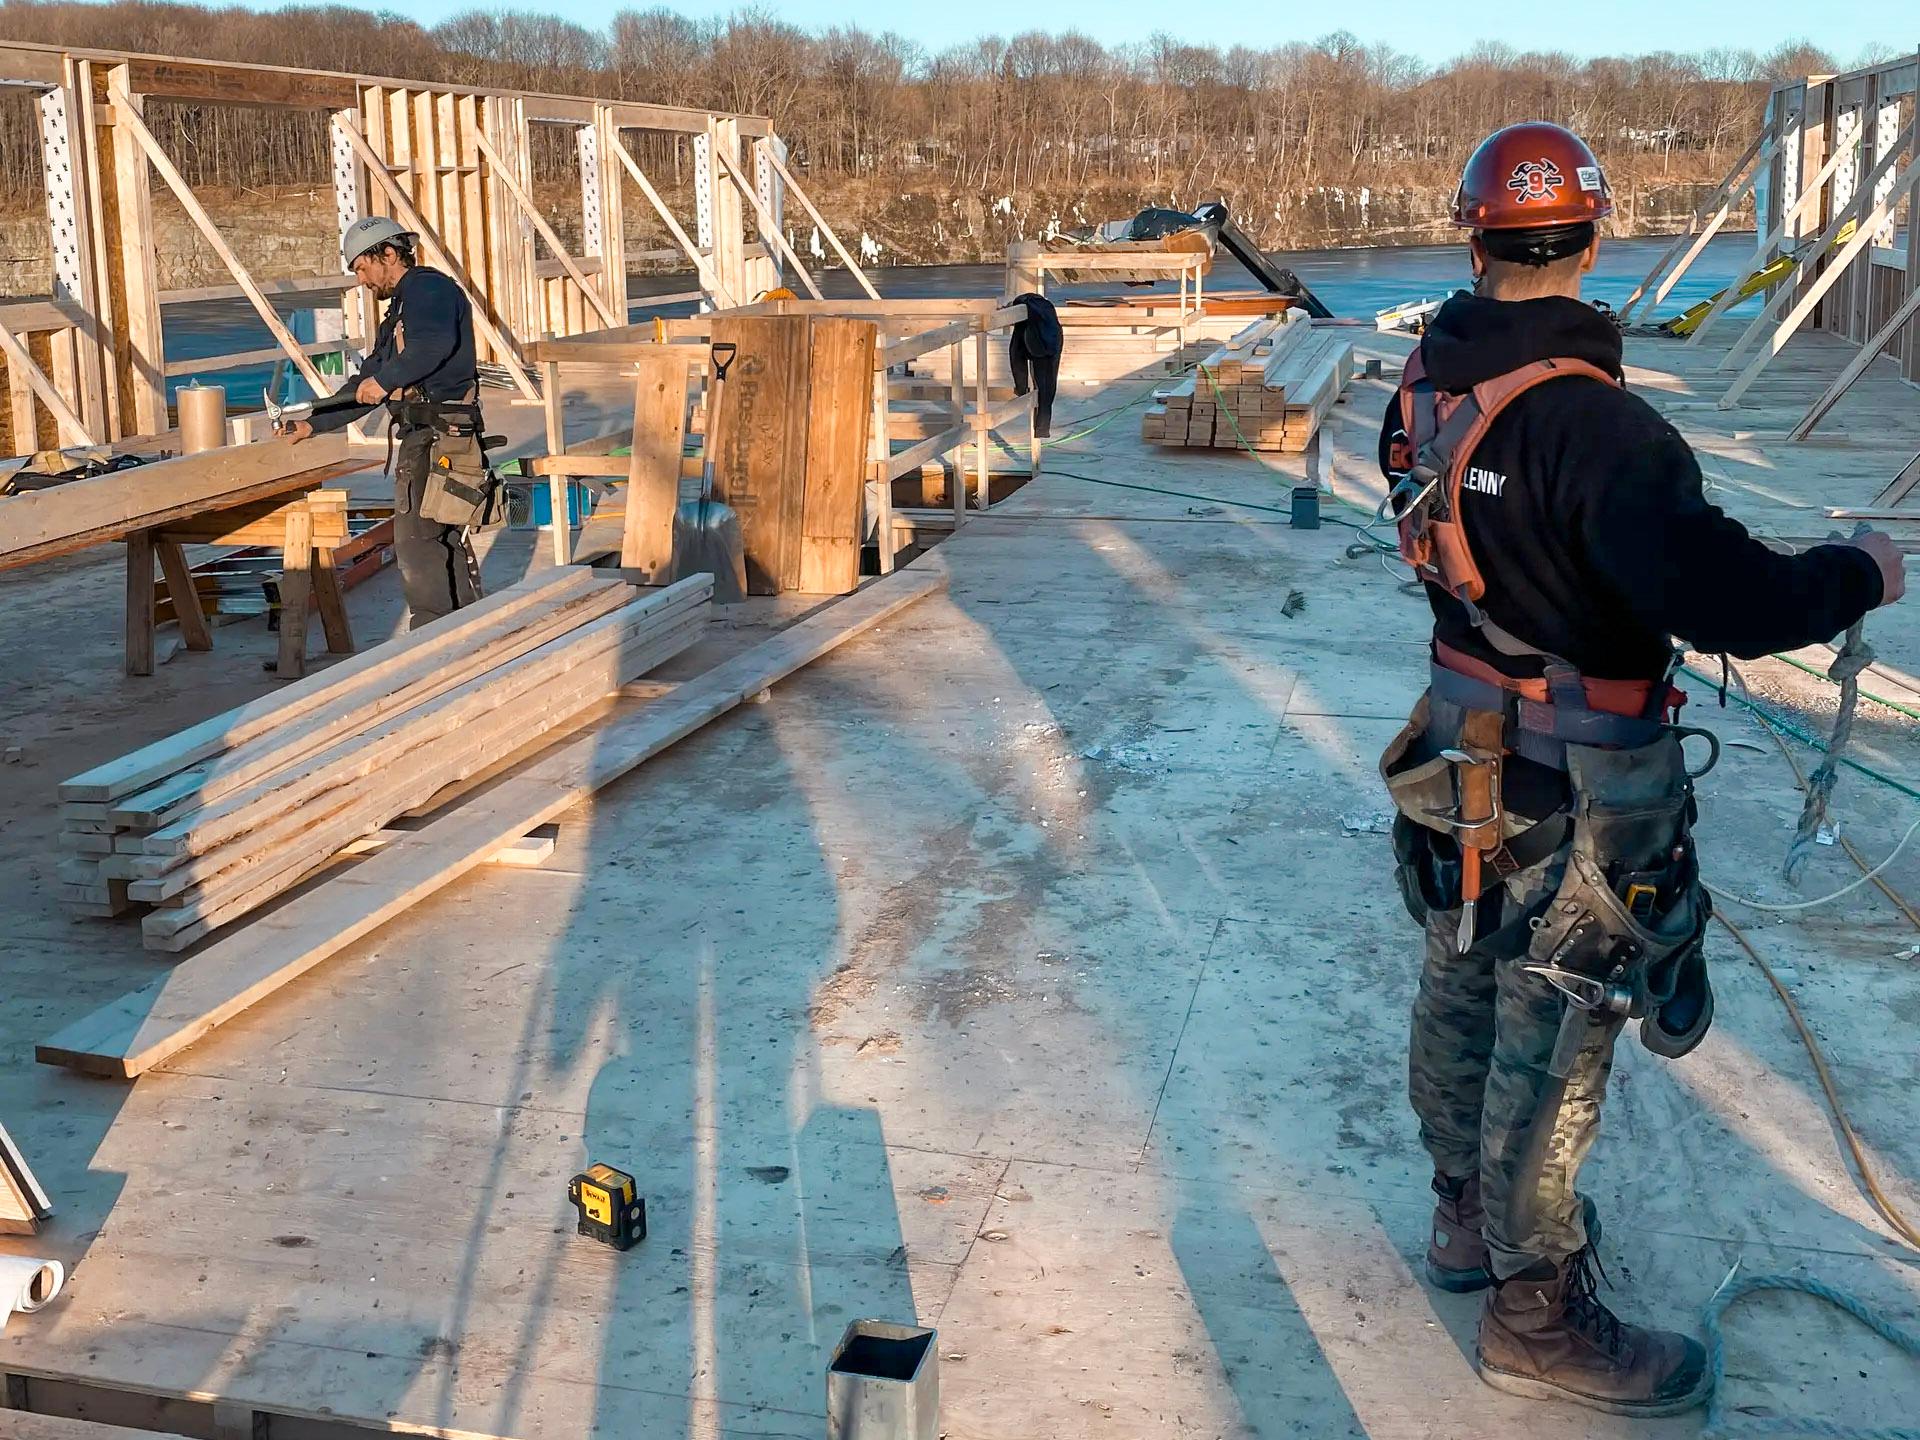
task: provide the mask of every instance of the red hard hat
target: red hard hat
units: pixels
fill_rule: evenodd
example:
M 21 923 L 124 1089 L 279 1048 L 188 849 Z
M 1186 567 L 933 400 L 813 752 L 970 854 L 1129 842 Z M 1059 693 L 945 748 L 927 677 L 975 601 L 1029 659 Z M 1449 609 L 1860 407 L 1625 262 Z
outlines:
M 1466 164 L 1453 202 L 1452 219 L 1456 224 L 1477 229 L 1531 229 L 1599 220 L 1613 212 L 1611 192 L 1599 163 L 1587 145 L 1569 130 L 1547 122 L 1526 122 L 1504 127 L 1481 142 Z

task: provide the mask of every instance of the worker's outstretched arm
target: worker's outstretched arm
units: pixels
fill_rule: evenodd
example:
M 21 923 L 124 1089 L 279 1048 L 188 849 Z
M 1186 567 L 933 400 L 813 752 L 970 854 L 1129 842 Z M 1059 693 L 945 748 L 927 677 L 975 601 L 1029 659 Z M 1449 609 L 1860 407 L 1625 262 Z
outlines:
M 368 405 L 351 405 L 317 411 L 310 417 L 308 423 L 314 433 L 325 433 L 339 430 L 371 413 L 378 406 Z M 339 393 L 352 394 L 368 376 L 364 367 L 348 378 Z
M 1855 544 L 1824 544 L 1793 556 L 1775 553 L 1705 498 L 1699 463 L 1672 425 L 1649 415 L 1636 434 L 1616 436 L 1606 482 L 1568 497 L 1589 563 L 1613 592 L 1612 599 L 1653 629 L 1683 639 L 1699 650 L 1748 658 L 1829 640 L 1885 599 L 1898 598 L 1898 555 L 1889 578 L 1873 554 Z

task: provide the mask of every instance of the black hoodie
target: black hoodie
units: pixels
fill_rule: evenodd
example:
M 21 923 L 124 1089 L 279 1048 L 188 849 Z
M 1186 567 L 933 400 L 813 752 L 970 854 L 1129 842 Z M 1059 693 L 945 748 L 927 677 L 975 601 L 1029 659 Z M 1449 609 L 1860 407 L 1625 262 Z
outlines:
M 1774 553 L 1704 498 L 1699 466 L 1681 435 L 1644 400 L 1590 377 L 1572 376 L 1548 382 L 1519 397 L 1498 417 L 1471 458 L 1477 485 L 1461 489 L 1461 510 L 1470 548 L 1487 584 L 1482 607 L 1495 624 L 1596 678 L 1651 679 L 1664 674 L 1674 636 L 1703 651 L 1747 658 L 1830 639 L 1880 602 L 1883 582 L 1873 558 L 1855 547 L 1823 544 L 1793 557 Z M 1462 292 L 1440 308 L 1421 344 L 1428 375 L 1439 389 L 1456 392 L 1541 358 L 1574 357 L 1620 376 L 1623 344 L 1615 325 L 1583 302 L 1560 297 L 1498 302 Z M 1460 602 L 1429 584 L 1436 637 L 1515 676 L 1538 676 L 1542 662 L 1500 654 L 1475 630 Z M 1397 399 L 1387 412 L 1380 444 L 1380 468 L 1390 476 L 1387 445 L 1401 431 Z

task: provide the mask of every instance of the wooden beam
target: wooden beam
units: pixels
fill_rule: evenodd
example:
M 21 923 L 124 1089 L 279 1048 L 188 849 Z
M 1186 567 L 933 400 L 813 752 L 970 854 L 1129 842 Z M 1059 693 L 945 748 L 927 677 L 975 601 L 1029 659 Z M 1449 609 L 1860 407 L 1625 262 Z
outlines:
M 799 201 L 866 294 L 875 301 L 882 298 L 864 271 L 852 257 L 831 226 L 771 147 L 765 147 L 764 152 L 771 167 L 782 179 L 791 195 Z
M 1022 322 L 1028 317 L 1025 305 L 1012 305 L 997 308 L 986 314 L 969 316 L 946 325 L 905 337 L 888 344 L 877 362 L 881 368 L 888 369 L 924 354 L 949 347 L 957 341 L 977 333 L 984 333 Z
M 354 284 L 351 277 L 339 274 L 314 275 L 255 280 L 256 287 L 264 296 L 289 298 L 316 296 L 336 296 Z M 213 285 L 162 290 L 158 298 L 163 307 L 239 298 L 244 298 L 244 293 L 238 285 Z
M 1920 288 L 1916 288 L 1890 316 L 1880 329 L 1864 343 L 1848 364 L 1787 434 L 1790 441 L 1804 440 L 1881 354 L 1902 328 L 1920 314 Z
M 494 174 L 528 218 L 564 269 L 609 327 L 624 325 L 627 317 L 616 315 L 599 291 L 576 263 L 512 172 L 483 130 L 475 129 L 472 139 L 493 168 Z
M 963 444 L 973 436 L 975 428 L 972 420 L 968 419 L 953 427 L 938 433 L 888 457 L 885 463 L 885 476 L 888 481 L 896 480 L 917 470 L 929 460 L 936 458 Z
M 160 562 L 168 593 L 186 648 L 191 651 L 212 651 L 213 638 L 187 558 L 180 542 L 161 533 L 153 538 L 154 552 Z
M 326 883 L 292 899 L 264 922 L 213 944 L 140 991 L 84 1016 L 35 1048 L 38 1061 L 128 1080 L 148 1071 L 487 860 L 510 842 L 549 821 L 740 703 L 946 585 L 944 566 L 919 563 L 815 612 L 787 629 L 650 702 L 595 727 L 545 757 L 358 863 L 349 882 Z
M 1708 208 L 1719 204 L 1739 176 L 1773 134 L 1774 123 L 1763 126 L 1714 191 L 1691 213 L 1686 232 L 1676 238 L 1662 253 L 1646 276 L 1623 303 L 1617 313 L 1623 323 L 1630 319 L 1632 312 L 1656 280 L 1685 245 Z
M 1733 207 L 1757 184 L 1762 165 L 1770 162 L 1772 146 L 1770 141 L 1739 185 L 1728 194 L 1671 271 L 1664 277 L 1656 288 L 1649 303 L 1652 308 L 1660 305 L 1729 218 Z
M 213 102 L 233 105 L 331 109 L 351 107 L 357 103 L 356 80 L 346 75 L 271 67 L 261 67 L 156 57 L 139 57 L 129 60 L 130 89 L 153 98 Z
M 816 300 L 825 298 L 798 254 L 788 242 L 774 218 L 762 203 L 755 188 L 747 184 L 730 157 L 725 154 L 723 147 L 715 146 L 713 152 L 732 183 L 753 209 L 762 234 L 780 251 L 795 268 L 809 294 Z
M 87 314 L 77 303 L 56 299 L 0 299 L 0 322 L 18 334 L 82 327 L 87 323 Z
M 736 307 L 739 301 L 720 282 L 716 269 L 687 234 L 629 151 L 617 130 L 611 132 L 611 145 L 615 156 L 640 188 L 682 251 L 693 264 L 707 294 L 720 309 Z
M 365 459 L 349 458 L 344 436 L 319 435 L 296 446 L 280 440 L 232 447 L 146 464 L 38 491 L 0 498 L 0 570 L 85 548 L 204 512 L 290 490 L 307 488 L 369 467 Z
M 1812 181 L 1791 204 L 1770 231 L 1760 240 L 1755 250 L 1756 270 L 1770 263 L 1766 258 L 1825 187 L 1841 163 L 1857 150 L 1862 131 L 1857 135 L 1854 146 L 1836 147 Z M 1707 314 L 1685 342 L 1687 347 L 1697 346 L 1707 331 L 1715 325 L 1727 309 L 1739 302 L 1739 289 L 1755 271 L 1751 270 L 1723 288 Z
M 139 109 L 142 102 L 107 106 L 105 81 L 126 91 L 124 68 L 104 72 L 93 69 L 84 104 L 89 118 L 82 131 L 95 138 L 98 182 L 100 246 L 96 247 L 103 280 L 103 343 L 111 347 L 115 436 L 157 433 L 167 427 L 167 407 L 163 377 L 164 356 L 148 163 L 130 128 L 112 122 L 123 109 Z
M 371 147 L 364 134 L 342 114 L 335 113 L 331 123 L 349 141 L 369 177 L 386 196 L 400 222 L 416 233 L 428 251 L 429 257 L 465 290 L 472 307 L 474 325 L 495 347 L 524 398 L 538 403 L 540 395 L 520 359 L 521 350 L 517 340 L 494 318 L 485 295 L 478 290 L 468 272 L 427 225 L 402 187 L 394 180 L 386 165 Z
M 11 330 L 0 322 L 0 351 L 4 353 L 11 371 L 24 380 L 54 415 L 59 425 L 62 445 L 71 446 L 99 443 Z M 38 448 L 32 435 L 22 437 L 29 443 L 20 447 L 22 454 Z
M 205 356 L 187 360 L 168 362 L 163 370 L 167 377 L 207 373 L 268 363 L 281 359 L 288 353 L 285 347 L 275 347 Z M 303 354 L 312 355 L 343 352 L 348 346 L 348 341 L 343 338 L 299 344 L 298 348 Z
M 1804 292 L 1807 277 L 1814 267 L 1821 264 L 1849 224 L 1858 225 L 1861 212 L 1880 179 L 1891 168 L 1899 153 L 1900 146 L 1890 148 L 1878 161 L 1848 203 L 1832 217 L 1817 237 L 1803 248 L 1791 273 L 1779 283 L 1773 296 L 1717 363 L 1716 370 L 1731 369 L 1788 304 Z M 1914 135 L 1914 127 L 1908 127 L 1907 137 Z
M 116 123 L 127 128 L 174 195 L 193 224 L 231 274 L 267 328 L 319 397 L 331 395 L 338 385 L 330 384 L 302 350 L 301 345 L 254 283 L 250 273 L 229 246 L 190 187 L 146 125 L 125 91 L 109 86 L 109 96 L 116 108 Z
M 1892 188 L 1857 225 L 1854 234 L 1813 281 L 1749 365 L 1716 403 L 1719 409 L 1732 409 L 1765 367 L 1796 332 L 1822 298 L 1861 253 L 1871 245 L 1875 230 L 1889 214 L 1903 190 L 1920 179 L 1920 155 L 1916 155 L 1900 172 Z M 1861 196 L 1869 196 L 1874 192 L 1870 183 L 1862 187 Z

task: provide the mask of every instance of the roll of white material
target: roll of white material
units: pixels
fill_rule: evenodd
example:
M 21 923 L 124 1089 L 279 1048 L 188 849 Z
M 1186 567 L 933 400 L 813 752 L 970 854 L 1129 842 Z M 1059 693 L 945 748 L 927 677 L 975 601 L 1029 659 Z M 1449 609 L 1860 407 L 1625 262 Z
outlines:
M 64 1266 L 58 1261 L 22 1256 L 0 1254 L 0 1333 L 4 1331 L 14 1312 L 31 1313 L 42 1308 L 59 1294 L 65 1279 Z
M 175 393 L 182 438 L 182 449 L 185 454 L 194 454 L 221 447 L 227 443 L 226 413 L 226 390 L 220 386 L 200 386 L 196 384 L 183 387 Z

